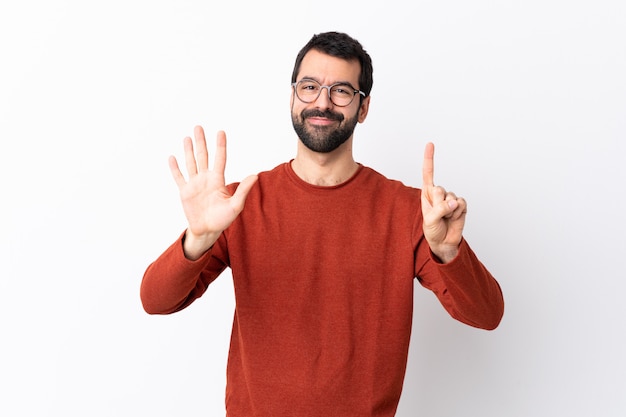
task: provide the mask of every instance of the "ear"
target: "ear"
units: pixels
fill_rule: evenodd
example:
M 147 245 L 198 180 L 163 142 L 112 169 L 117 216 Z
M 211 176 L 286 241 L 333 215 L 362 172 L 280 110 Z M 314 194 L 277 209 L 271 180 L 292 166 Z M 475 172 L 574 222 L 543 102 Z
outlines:
M 360 105 L 358 113 L 358 121 L 359 123 L 363 123 L 367 116 L 369 108 L 370 100 L 371 96 L 364 97 Z

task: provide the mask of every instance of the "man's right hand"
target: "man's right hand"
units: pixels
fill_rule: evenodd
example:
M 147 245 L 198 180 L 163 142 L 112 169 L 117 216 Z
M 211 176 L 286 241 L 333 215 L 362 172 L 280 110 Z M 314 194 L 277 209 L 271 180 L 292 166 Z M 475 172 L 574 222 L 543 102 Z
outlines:
M 179 189 L 181 200 L 188 225 L 183 246 L 186 258 L 193 260 L 197 259 L 213 245 L 220 235 L 235 219 L 243 209 L 246 197 L 257 179 L 256 175 L 249 176 L 240 183 L 233 195 L 229 193 L 226 187 L 224 174 L 226 161 L 226 134 L 222 131 L 217 132 L 216 148 L 213 169 L 209 171 L 208 154 L 204 132 L 202 126 L 196 126 L 194 130 L 196 151 L 194 155 L 194 146 L 190 137 L 184 137 L 184 149 L 188 180 L 184 177 L 174 156 L 169 156 L 169 166 L 173 177 Z

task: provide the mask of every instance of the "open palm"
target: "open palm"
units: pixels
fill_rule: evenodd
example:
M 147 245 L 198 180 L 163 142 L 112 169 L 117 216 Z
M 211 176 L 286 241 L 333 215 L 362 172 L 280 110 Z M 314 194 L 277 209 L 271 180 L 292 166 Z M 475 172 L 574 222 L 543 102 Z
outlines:
M 217 132 L 216 149 L 213 168 L 209 169 L 208 159 L 209 159 L 204 132 L 201 126 L 196 126 L 194 130 L 195 142 L 195 155 L 194 146 L 190 137 L 184 138 L 184 149 L 187 172 L 186 180 L 175 157 L 169 156 L 169 166 L 173 177 L 178 187 L 184 212 L 188 222 L 186 238 L 194 248 L 193 252 L 202 252 L 207 250 L 219 236 L 235 219 L 243 209 L 246 197 L 257 179 L 256 175 L 250 176 L 243 180 L 232 195 L 227 190 L 224 173 L 226 161 L 226 134 L 222 131 Z

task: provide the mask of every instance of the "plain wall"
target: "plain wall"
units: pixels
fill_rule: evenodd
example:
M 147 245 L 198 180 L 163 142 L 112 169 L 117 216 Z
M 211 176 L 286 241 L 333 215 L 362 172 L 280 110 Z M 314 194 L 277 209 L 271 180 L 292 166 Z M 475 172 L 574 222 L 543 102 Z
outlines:
M 198 124 L 204 125 L 212 147 L 215 131 L 225 129 L 229 139 L 227 182 L 270 168 L 293 157 L 297 140 L 289 118 L 290 77 L 296 53 L 315 32 L 343 30 L 360 40 L 373 57 L 375 78 L 369 117 L 355 132 L 356 160 L 415 187 L 421 186 L 422 149 L 428 140 L 436 143 L 435 182 L 467 198 L 469 206 L 465 238 L 499 281 L 504 291 L 507 309 L 500 327 L 492 333 L 471 328 L 450 319 L 432 294 L 416 284 L 414 327 L 407 374 L 398 416 L 479 416 L 483 417 L 626 416 L 625 273 L 621 263 L 625 254 L 626 8 L 624 1 L 321 1 L 317 2 L 247 1 L 217 2 L 197 1 L 5 1 L 0 6 L 0 195 L 0 315 L 2 334 L 0 362 L 0 414 L 8 416 L 224 416 L 225 365 L 234 305 L 232 283 L 227 272 L 190 308 L 172 316 L 149 316 L 142 310 L 138 290 L 145 267 L 184 231 L 186 223 L 167 164 L 168 155 L 182 156 L 182 140 Z

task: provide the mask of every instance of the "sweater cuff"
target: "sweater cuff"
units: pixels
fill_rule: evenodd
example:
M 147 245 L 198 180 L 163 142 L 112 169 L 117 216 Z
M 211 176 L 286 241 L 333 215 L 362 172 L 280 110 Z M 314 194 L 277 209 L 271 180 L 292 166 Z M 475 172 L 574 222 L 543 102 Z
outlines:
M 175 260 L 178 265 L 184 268 L 189 269 L 197 269 L 195 268 L 203 269 L 205 265 L 210 261 L 213 245 L 209 249 L 197 259 L 195 260 L 188 259 L 185 255 L 184 250 L 184 241 L 186 234 L 186 230 L 179 235 L 179 237 L 172 247 L 175 255 Z
M 461 241 L 458 246 L 458 251 L 456 256 L 452 260 L 448 262 L 444 262 L 436 255 L 429 249 L 430 257 L 432 261 L 436 264 L 442 266 L 455 264 L 462 261 L 460 261 L 462 251 L 468 250 L 468 246 L 464 238 L 462 237 Z

